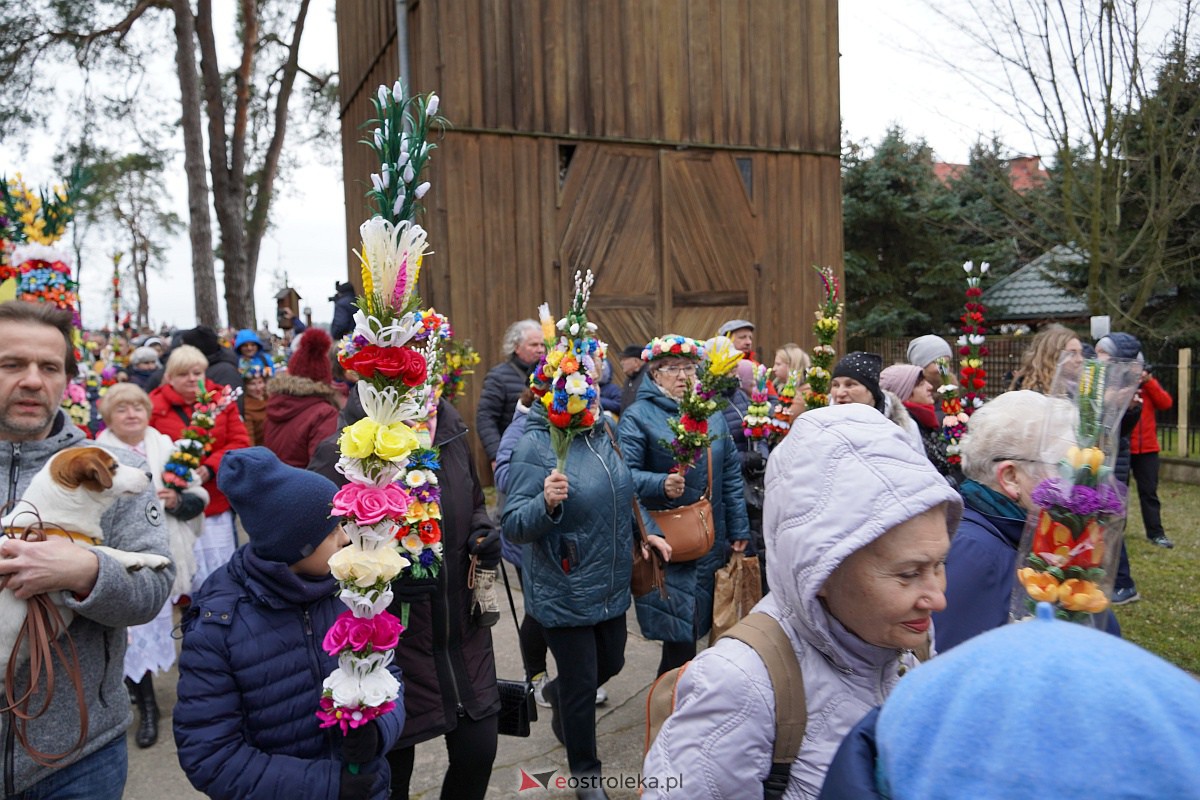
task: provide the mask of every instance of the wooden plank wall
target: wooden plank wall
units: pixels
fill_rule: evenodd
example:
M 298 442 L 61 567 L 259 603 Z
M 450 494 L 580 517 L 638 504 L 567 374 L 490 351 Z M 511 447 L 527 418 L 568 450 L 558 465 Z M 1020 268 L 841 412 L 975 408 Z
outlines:
M 470 425 L 485 369 L 498 361 L 501 335 L 511 321 L 533 315 L 544 299 L 561 313 L 576 263 L 599 269 L 594 315 L 616 350 L 647 332 L 709 335 L 720 320 L 746 314 L 757 323 L 760 354 L 770 364 L 776 347 L 792 339 L 810 348 L 819 285 L 812 264 L 842 264 L 836 0 L 421 0 L 411 3 L 408 18 L 414 89 L 440 93 L 443 113 L 453 122 L 432 158 L 424 224 L 433 250 L 422 273 L 422 297 L 450 317 L 458 336 L 472 339 L 484 360 L 459 408 Z M 379 168 L 367 147 L 357 144 L 375 87 L 394 82 L 398 72 L 393 3 L 382 0 L 338 0 L 349 267 L 356 281 L 357 228 L 368 213 L 362 196 L 369 174 Z M 749 158 L 751 182 L 745 187 L 736 160 Z M 724 305 L 687 303 L 721 291 Z M 569 170 L 561 171 L 564 153 L 574 148 Z
M 641 141 L 724 145 L 838 153 L 837 0 L 420 0 L 410 12 L 413 71 L 419 86 L 435 86 L 455 111 L 454 120 L 458 128 L 549 133 Z M 366 0 L 339 0 L 339 19 L 351 21 L 389 3 Z

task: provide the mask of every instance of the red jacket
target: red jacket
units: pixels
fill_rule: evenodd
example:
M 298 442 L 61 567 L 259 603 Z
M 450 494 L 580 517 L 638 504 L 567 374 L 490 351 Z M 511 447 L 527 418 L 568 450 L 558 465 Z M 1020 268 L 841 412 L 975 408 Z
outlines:
M 1156 413 L 1171 408 L 1174 400 L 1155 378 L 1149 376 L 1139 390 L 1144 403 L 1140 417 L 1131 434 L 1131 454 L 1155 453 L 1160 450 L 1157 434 Z
M 269 382 L 264 433 L 264 445 L 274 452 L 282 462 L 305 470 L 318 444 L 336 431 L 339 412 L 336 390 L 331 385 L 285 373 L 274 378 Z
M 250 447 L 250 438 L 239 414 L 236 404 L 230 404 L 217 418 L 212 432 L 214 437 L 212 453 L 201 463 L 212 471 L 213 478 L 202 485 L 211 498 L 205 510 L 205 516 L 212 516 L 230 510 L 230 503 L 217 487 L 216 476 L 225 451 Z M 183 428 L 191 419 L 192 405 L 184 403 L 182 398 L 168 383 L 163 383 L 151 392 L 152 410 L 150 421 L 152 427 L 175 440 L 181 437 Z M 206 379 L 206 387 L 211 391 L 219 391 L 223 386 Z

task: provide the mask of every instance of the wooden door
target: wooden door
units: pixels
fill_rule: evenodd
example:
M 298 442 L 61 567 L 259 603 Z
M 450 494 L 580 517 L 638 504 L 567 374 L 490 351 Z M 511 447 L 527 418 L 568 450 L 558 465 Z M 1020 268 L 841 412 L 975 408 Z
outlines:
M 758 241 L 755 218 L 743 177 L 733 156 L 726 152 L 661 150 L 660 155 L 663 246 L 663 280 L 669 288 L 664 316 L 667 330 L 702 339 L 712 337 L 723 322 L 733 318 L 753 319 Z
M 560 147 L 560 192 L 558 214 L 558 291 L 551 299 L 552 312 L 561 317 L 570 294 L 575 271 L 591 269 L 596 276 L 588 317 L 598 325 L 599 337 L 608 342 L 614 354 L 626 345 L 645 342 L 660 332 L 662 295 L 660 242 L 656 226 L 658 168 L 656 150 L 648 148 L 602 146 L 588 143 L 575 146 L 569 152 Z
M 560 146 L 560 187 L 557 212 L 558 286 L 550 298 L 554 313 L 561 316 L 576 270 L 592 269 L 596 276 L 589 314 L 614 352 L 629 344 L 643 344 L 655 336 L 671 332 L 703 339 L 712 336 L 723 321 L 735 317 L 752 318 L 757 241 L 755 216 L 737 163 L 729 153 L 587 144 Z

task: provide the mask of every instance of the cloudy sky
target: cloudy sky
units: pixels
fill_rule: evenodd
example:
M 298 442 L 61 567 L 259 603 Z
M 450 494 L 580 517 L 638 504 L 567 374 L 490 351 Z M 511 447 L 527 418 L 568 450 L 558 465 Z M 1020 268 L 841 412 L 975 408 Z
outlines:
M 900 124 L 911 137 L 924 136 L 942 161 L 964 162 L 972 142 L 995 131 L 1016 150 L 1033 153 L 1037 146 L 1013 123 L 930 53 L 950 53 L 959 48 L 958 38 L 927 10 L 922 0 L 840 0 L 841 95 L 845 131 L 855 140 L 879 141 L 889 124 Z M 328 302 L 335 280 L 344 277 L 346 238 L 341 206 L 343 194 L 338 154 L 325 153 L 307 159 L 307 164 L 292 175 L 291 185 L 277 200 L 273 216 L 276 223 L 263 245 L 255 296 L 260 319 L 272 316 L 275 274 L 285 272 L 318 321 L 329 321 L 332 311 Z M 163 272 L 151 279 L 151 320 L 184 326 L 195 324 L 187 240 L 181 237 L 171 244 Z M 331 0 L 313 2 L 301 62 L 311 67 L 336 69 L 336 41 Z M 84 283 L 85 323 L 102 325 L 109 313 L 108 281 L 95 277 L 105 259 L 99 254 L 87 263 L 94 270 Z M 32 183 L 53 180 L 48 163 L 49 154 L 33 151 L 19 164 L 11 148 L 0 147 L 0 173 L 21 170 Z M 176 213 L 187 219 L 181 156 L 173 179 Z M 453 120 L 454 98 L 442 97 L 442 111 Z

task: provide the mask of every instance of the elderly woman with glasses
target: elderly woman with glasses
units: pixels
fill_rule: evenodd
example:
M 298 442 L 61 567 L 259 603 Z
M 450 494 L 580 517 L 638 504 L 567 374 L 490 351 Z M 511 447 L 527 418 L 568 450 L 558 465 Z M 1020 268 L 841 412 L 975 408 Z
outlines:
M 692 562 L 666 564 L 667 600 L 653 592 L 635 600 L 638 619 L 644 638 L 663 640 L 663 651 L 657 674 L 681 665 L 695 656 L 697 640 L 709 632 L 712 620 L 714 573 L 725 563 L 728 548 L 743 552 L 750 537 L 739 457 L 722 413 L 708 418 L 712 467 L 711 499 L 715 533 L 712 550 Z M 642 351 L 649 379 L 642 381 L 635 403 L 622 414 L 617 433 L 622 455 L 633 475 L 636 493 L 643 506 L 651 510 L 680 507 L 698 501 L 705 491 L 709 470 L 709 454 L 703 453 L 685 475 L 679 474 L 667 443 L 675 439 L 667 420 L 679 415 L 679 402 L 688 386 L 694 384 L 703 345 L 693 340 L 674 334 L 655 339 Z M 649 534 L 659 534 L 651 520 Z
M 1016 557 L 1027 515 L 1034 507 L 1030 494 L 1042 479 L 1048 477 L 1073 443 L 1074 409 L 1067 401 L 1027 390 L 1010 391 L 988 402 L 974 414 L 961 446 L 964 481 L 959 488 L 964 501 L 963 517 L 946 560 L 946 609 L 933 615 L 937 648 L 941 653 L 976 635 L 1007 623 L 1015 579 Z M 1121 631 L 1112 612 L 1107 612 L 1107 629 L 1118 636 Z

